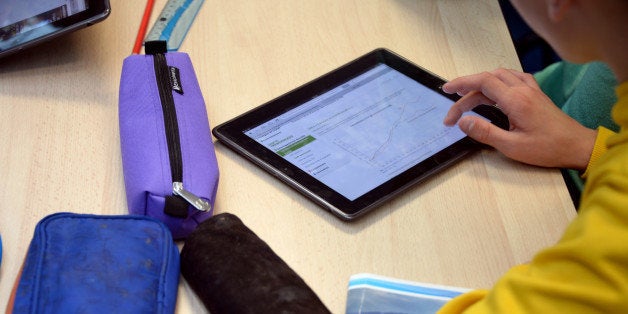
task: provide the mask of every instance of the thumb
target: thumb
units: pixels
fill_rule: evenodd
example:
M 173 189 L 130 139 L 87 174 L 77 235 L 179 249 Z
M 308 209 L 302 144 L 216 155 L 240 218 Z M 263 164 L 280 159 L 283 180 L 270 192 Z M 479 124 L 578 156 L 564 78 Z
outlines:
M 478 117 L 470 116 L 465 116 L 460 119 L 458 123 L 459 128 L 470 137 L 475 140 L 482 143 L 498 148 L 500 142 L 503 142 L 508 133 L 508 132 L 494 125 L 488 121 Z

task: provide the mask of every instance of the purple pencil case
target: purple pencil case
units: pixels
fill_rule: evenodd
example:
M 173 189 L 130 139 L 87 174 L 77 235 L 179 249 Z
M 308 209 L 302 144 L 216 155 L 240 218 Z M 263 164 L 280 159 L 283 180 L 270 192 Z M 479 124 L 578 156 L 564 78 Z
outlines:
M 167 52 L 164 41 L 145 43 L 146 55 L 131 55 L 124 60 L 120 85 L 119 108 L 120 137 L 125 187 L 128 209 L 131 214 L 145 215 L 158 219 L 167 225 L 175 239 L 184 239 L 203 221 L 211 217 L 218 185 L 219 172 L 204 101 L 190 58 L 185 52 Z

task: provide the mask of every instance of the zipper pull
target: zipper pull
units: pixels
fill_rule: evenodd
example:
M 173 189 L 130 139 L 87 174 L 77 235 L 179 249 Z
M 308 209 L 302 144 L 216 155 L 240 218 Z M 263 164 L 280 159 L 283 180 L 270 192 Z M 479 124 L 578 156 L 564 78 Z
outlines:
M 188 191 L 183 188 L 182 182 L 173 182 L 173 194 L 180 196 L 197 209 L 201 211 L 208 211 L 212 209 L 209 203 Z

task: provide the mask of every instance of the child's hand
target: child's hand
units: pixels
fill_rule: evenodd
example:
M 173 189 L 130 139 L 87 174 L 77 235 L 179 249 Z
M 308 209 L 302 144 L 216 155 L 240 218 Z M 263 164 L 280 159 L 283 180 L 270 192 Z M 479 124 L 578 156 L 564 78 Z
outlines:
M 490 145 L 512 159 L 526 163 L 540 166 L 568 168 L 584 170 L 588 164 L 598 131 L 586 128 L 560 110 L 541 90 L 532 75 L 513 70 L 499 69 L 498 70 L 457 78 L 445 84 L 443 90 L 448 93 L 457 93 L 463 97 L 451 107 L 444 121 L 446 125 L 454 125 L 457 121 L 461 130 L 477 141 Z M 494 105 L 503 111 L 509 118 L 510 130 L 506 131 L 478 117 L 469 116 L 461 117 L 462 113 L 470 110 L 481 104 Z

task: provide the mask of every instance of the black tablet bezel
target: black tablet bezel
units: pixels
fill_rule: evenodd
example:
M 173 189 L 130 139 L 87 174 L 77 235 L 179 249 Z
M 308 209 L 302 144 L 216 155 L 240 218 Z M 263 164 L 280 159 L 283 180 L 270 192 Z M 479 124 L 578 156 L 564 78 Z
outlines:
M 454 101 L 458 100 L 460 96 L 444 93 L 440 87 L 447 81 L 384 48 L 379 48 L 343 66 L 220 125 L 211 130 L 215 137 L 226 144 L 230 148 L 243 155 L 264 169 L 304 194 L 317 203 L 343 219 L 350 220 L 362 215 L 391 197 L 442 169 L 480 147 L 478 143 L 466 137 L 407 170 L 356 199 L 351 201 L 246 135 L 244 132 L 270 120 L 336 87 L 382 63 L 389 66 L 436 92 Z M 489 106 L 481 106 L 474 110 L 502 128 L 508 128 L 508 120 L 502 113 Z
M 47 41 L 59 36 L 94 24 L 103 20 L 109 15 L 111 10 L 109 0 L 86 0 L 88 7 L 86 10 L 51 23 L 51 25 L 57 27 L 57 30 L 35 37 L 23 42 L 20 41 L 18 44 L 4 50 L 0 50 L 0 57 L 6 56 L 36 45 L 42 42 Z M 28 38 L 28 36 L 37 29 L 21 34 L 11 40 Z

